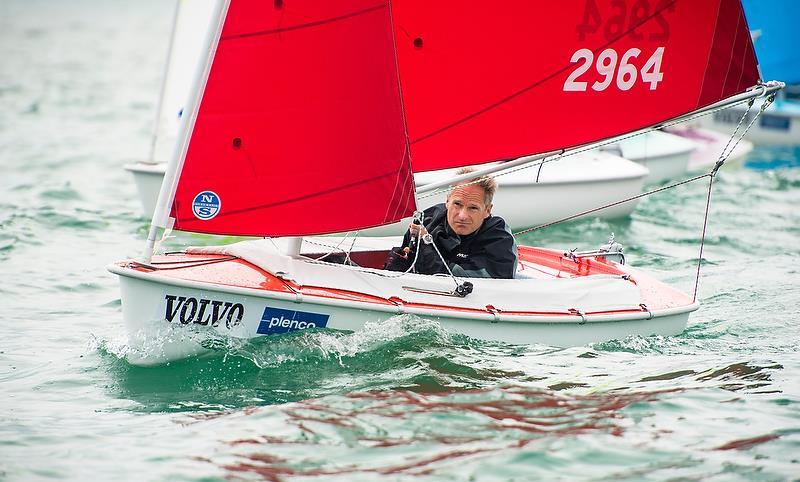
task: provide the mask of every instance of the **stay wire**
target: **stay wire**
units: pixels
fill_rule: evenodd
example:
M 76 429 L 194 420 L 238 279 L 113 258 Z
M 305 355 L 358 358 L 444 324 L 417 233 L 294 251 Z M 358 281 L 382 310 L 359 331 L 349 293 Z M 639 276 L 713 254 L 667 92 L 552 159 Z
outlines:
M 696 302 L 699 285 L 700 272 L 703 260 L 704 247 L 704 243 L 706 235 L 709 215 L 713 184 L 714 179 L 718 171 L 758 118 L 774 100 L 774 93 L 764 101 L 757 112 L 747 125 L 742 133 L 737 139 L 729 151 L 727 151 L 728 147 L 736 136 L 742 124 L 749 114 L 753 104 L 753 99 L 749 100 L 748 107 L 740 119 L 733 133 L 724 147 L 716 164 L 708 174 L 709 178 L 709 183 L 700 244 L 693 297 L 693 303 Z
M 663 191 L 677 187 L 684 184 L 690 183 L 711 175 L 711 173 L 707 173 L 659 188 L 608 204 L 588 210 L 554 221 L 526 229 L 513 233 L 514 237 L 548 227 L 577 218 L 583 216 L 602 210 L 622 204 Z
M 696 120 L 745 103 L 752 105 L 754 99 L 753 98 L 737 102 L 733 104 L 723 106 L 684 118 L 677 120 L 666 121 L 651 128 L 616 137 L 606 142 L 591 143 L 591 147 L 580 147 L 545 158 L 492 174 L 487 174 L 486 177 L 497 178 L 523 170 L 538 166 L 538 171 L 536 177 L 536 182 L 538 183 L 542 168 L 545 163 L 555 162 L 567 157 L 586 152 L 590 152 L 596 149 L 609 145 L 613 145 L 619 142 L 645 134 L 650 131 L 659 130 L 677 125 L 686 122 Z M 417 196 L 417 199 L 423 199 L 439 195 L 443 193 L 448 193 L 453 190 L 456 186 L 450 186 L 446 188 L 436 189 L 430 192 Z M 464 183 L 459 183 L 459 185 L 468 185 L 480 182 L 480 178 Z M 771 103 L 775 95 L 772 94 L 765 103 Z M 762 103 L 762 113 L 764 107 Z M 729 138 L 729 143 L 733 137 Z M 738 139 L 734 147 L 738 144 Z

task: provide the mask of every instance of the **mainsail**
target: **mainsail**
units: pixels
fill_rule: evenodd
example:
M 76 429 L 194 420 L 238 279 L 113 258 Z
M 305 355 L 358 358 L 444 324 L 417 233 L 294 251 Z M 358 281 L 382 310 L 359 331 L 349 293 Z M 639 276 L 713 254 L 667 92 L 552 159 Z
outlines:
M 739 0 L 652 0 L 648 1 L 590 0 L 561 2 L 518 0 L 477 4 L 471 9 L 458 2 L 395 1 L 394 5 L 398 55 L 414 171 L 428 171 L 505 159 L 576 146 L 651 126 L 695 110 L 753 86 L 758 80 L 757 65 Z
M 340 232 L 393 222 L 410 215 L 415 208 L 412 170 L 423 171 L 484 163 L 581 145 L 654 125 L 714 103 L 755 85 L 760 76 L 739 0 L 589 0 L 570 2 L 511 0 L 502 2 L 398 0 L 304 1 L 231 0 L 174 193 L 171 215 L 176 229 L 219 234 L 285 236 Z

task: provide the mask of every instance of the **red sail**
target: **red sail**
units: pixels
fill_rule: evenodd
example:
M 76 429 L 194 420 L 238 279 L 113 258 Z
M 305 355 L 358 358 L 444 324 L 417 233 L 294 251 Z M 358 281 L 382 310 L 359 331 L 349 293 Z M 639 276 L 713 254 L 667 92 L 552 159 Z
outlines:
M 178 183 L 171 212 L 176 229 L 219 234 L 270 236 L 300 235 L 344 231 L 393 222 L 410 215 L 414 210 L 413 181 L 402 114 L 389 4 L 381 0 L 313 1 L 234 0 L 230 4 Z
M 552 1 L 510 0 L 496 2 L 453 0 L 403 0 L 392 3 L 403 99 L 414 170 L 425 171 L 487 162 L 580 145 L 656 124 L 713 103 L 754 85 L 759 79 L 754 52 L 739 0 L 596 0 Z
M 414 208 L 411 162 L 418 172 L 507 159 L 584 144 L 663 122 L 742 91 L 759 81 L 753 49 L 739 0 L 505 0 L 501 2 L 466 0 L 231 0 L 180 176 L 171 211 L 177 229 L 220 234 L 271 236 L 303 235 L 351 230 L 392 222 L 410 215 Z

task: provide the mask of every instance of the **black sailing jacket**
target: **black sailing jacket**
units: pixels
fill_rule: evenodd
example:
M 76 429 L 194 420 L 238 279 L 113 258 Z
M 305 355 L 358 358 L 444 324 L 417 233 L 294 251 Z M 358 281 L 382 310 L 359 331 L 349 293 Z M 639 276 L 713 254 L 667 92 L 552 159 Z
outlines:
M 513 278 L 517 268 L 517 249 L 515 241 L 508 226 L 501 217 L 493 216 L 486 218 L 478 230 L 468 236 L 461 236 L 452 231 L 447 221 L 447 212 L 445 204 L 438 204 L 425 210 L 423 224 L 432 237 L 441 254 L 455 276 L 463 277 L 502 278 Z M 415 267 L 417 273 L 426 274 L 448 273 L 434 247 L 423 242 Z M 404 235 L 402 248 L 409 245 L 411 238 L 410 231 Z M 408 265 L 404 267 L 390 263 L 386 269 L 405 270 Z M 413 251 L 408 257 L 410 262 L 414 257 Z

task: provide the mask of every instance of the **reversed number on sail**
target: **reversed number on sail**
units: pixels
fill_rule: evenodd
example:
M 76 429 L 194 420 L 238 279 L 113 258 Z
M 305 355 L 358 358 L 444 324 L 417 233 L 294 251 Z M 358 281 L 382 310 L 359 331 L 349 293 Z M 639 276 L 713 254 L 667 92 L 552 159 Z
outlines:
M 667 19 L 667 14 L 675 10 L 674 0 L 638 0 L 634 2 L 621 0 L 611 0 L 610 5 L 604 2 L 604 10 L 599 9 L 596 0 L 586 0 L 582 21 L 576 28 L 579 41 L 583 41 L 591 34 L 602 34 L 605 39 L 610 41 L 626 35 L 632 40 L 638 42 L 644 40 L 658 42 L 664 42 L 670 37 L 670 25 Z M 645 36 L 644 30 L 649 31 Z
M 649 85 L 649 90 L 655 90 L 663 78 L 661 66 L 664 50 L 663 46 L 657 48 L 649 57 L 639 70 L 634 63 L 643 52 L 638 48 L 631 48 L 620 56 L 615 49 L 609 48 L 602 51 L 595 60 L 594 54 L 590 49 L 584 48 L 580 49 L 573 54 L 570 60 L 571 63 L 577 64 L 564 83 L 563 91 L 583 92 L 587 90 L 589 83 L 585 78 L 593 75 L 586 73 L 593 67 L 600 78 L 591 84 L 591 88 L 595 91 L 604 91 L 613 85 L 620 90 L 625 91 L 629 90 L 639 81 Z

